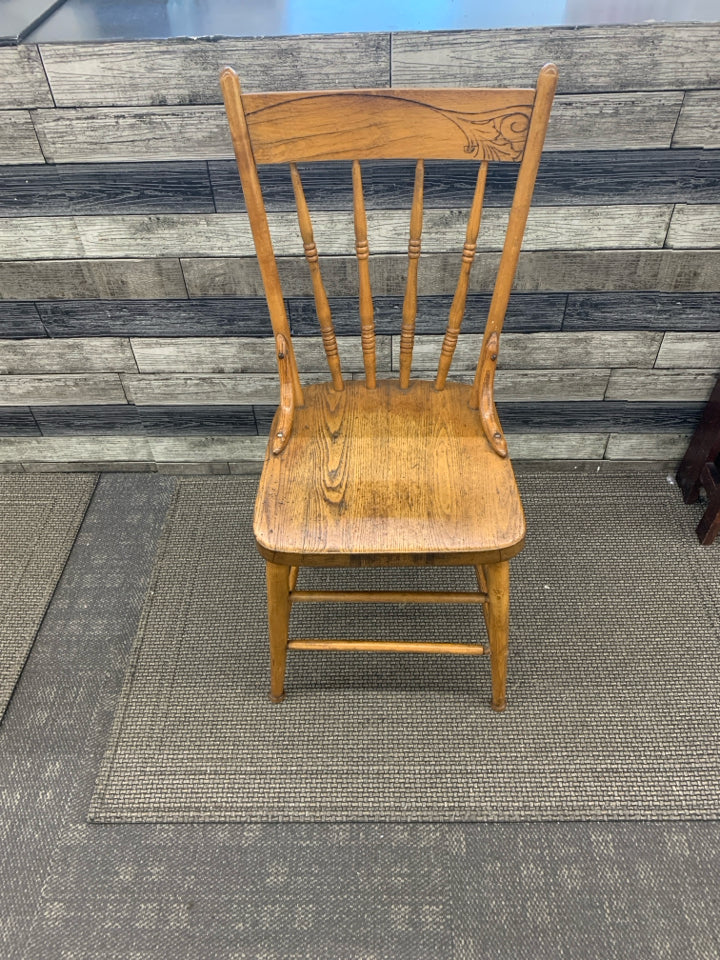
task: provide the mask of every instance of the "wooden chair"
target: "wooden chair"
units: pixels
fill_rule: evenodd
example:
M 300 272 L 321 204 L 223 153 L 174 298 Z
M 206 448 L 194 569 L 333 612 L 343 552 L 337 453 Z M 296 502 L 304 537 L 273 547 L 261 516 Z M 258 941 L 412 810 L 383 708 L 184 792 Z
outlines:
M 359 650 L 490 655 L 493 709 L 505 709 L 509 610 L 509 560 L 524 547 L 524 513 L 492 393 L 500 339 L 557 81 L 557 68 L 551 63 L 541 69 L 536 89 L 378 90 L 242 94 L 237 74 L 227 67 L 221 75 L 221 85 L 277 348 L 281 397 L 257 494 L 254 527 L 259 552 L 266 559 L 272 702 L 283 700 L 287 650 Z M 459 276 L 434 381 L 411 379 L 423 208 L 423 180 L 425 159 L 465 159 L 478 165 L 477 181 L 459 265 Z M 410 223 L 409 256 L 400 339 L 398 380 L 377 380 L 367 229 L 360 160 L 417 158 Z M 298 162 L 344 159 L 351 161 L 364 381 L 344 379 Z M 472 603 L 482 606 L 490 644 L 288 639 L 291 604 L 324 600 L 361 602 Z M 301 386 L 256 165 L 289 162 L 302 236 L 331 382 Z M 447 381 L 462 320 L 479 229 L 488 166 L 491 161 L 519 163 L 518 179 L 473 385 Z M 297 590 L 299 567 L 435 565 L 472 565 L 478 581 L 478 592 Z

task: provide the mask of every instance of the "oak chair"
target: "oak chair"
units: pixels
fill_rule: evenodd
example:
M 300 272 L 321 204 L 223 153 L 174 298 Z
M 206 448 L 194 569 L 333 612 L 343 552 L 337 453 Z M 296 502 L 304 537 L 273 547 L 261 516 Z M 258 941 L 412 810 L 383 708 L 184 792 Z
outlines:
M 494 400 L 494 380 L 501 331 L 514 277 L 557 80 L 557 68 L 550 63 L 540 70 L 536 89 L 383 89 L 324 92 L 242 94 L 237 74 L 229 67 L 221 74 L 221 85 L 273 329 L 280 379 L 280 404 L 274 419 L 256 501 L 254 531 L 260 553 L 266 559 L 272 702 L 283 700 L 287 650 L 360 650 L 490 655 L 493 709 L 505 709 L 509 611 L 509 561 L 524 545 L 525 517 Z M 468 160 L 479 167 L 459 268 L 459 276 L 434 380 L 411 379 L 423 211 L 424 161 L 428 159 Z M 409 233 L 408 266 L 400 335 L 398 379 L 377 380 L 367 227 L 360 160 L 417 159 Z M 344 379 L 298 162 L 351 160 L 355 237 L 359 276 L 359 316 L 365 380 Z M 490 643 L 288 639 L 292 603 L 325 601 L 481 604 Z M 331 381 L 301 386 L 256 164 L 289 163 L 301 232 Z M 473 385 L 447 380 L 464 313 L 471 267 L 475 253 L 489 162 L 519 162 L 517 183 Z M 299 567 L 371 566 L 470 565 L 477 576 L 478 592 L 297 590 Z

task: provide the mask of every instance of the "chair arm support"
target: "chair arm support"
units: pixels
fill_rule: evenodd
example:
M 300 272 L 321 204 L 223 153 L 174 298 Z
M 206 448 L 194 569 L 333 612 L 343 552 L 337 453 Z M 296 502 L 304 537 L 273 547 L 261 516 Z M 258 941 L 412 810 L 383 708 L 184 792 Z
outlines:
M 480 375 L 478 389 L 480 394 L 476 399 L 480 412 L 482 428 L 488 442 L 496 454 L 505 459 L 508 455 L 508 447 L 498 418 L 494 400 L 494 379 L 498 356 L 499 337 L 496 331 L 484 340 L 479 363 Z
M 282 334 L 277 334 L 275 339 L 280 379 L 280 410 L 275 433 L 272 439 L 272 454 L 277 455 L 284 451 L 291 434 L 295 408 L 292 373 L 290 365 L 288 342 Z

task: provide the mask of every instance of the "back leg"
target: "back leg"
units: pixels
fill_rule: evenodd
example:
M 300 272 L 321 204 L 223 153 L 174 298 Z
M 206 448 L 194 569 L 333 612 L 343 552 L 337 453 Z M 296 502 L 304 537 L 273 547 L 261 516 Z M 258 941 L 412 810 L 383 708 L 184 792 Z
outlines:
M 290 567 L 284 565 L 267 562 L 266 567 L 271 678 L 270 698 L 273 703 L 281 703 L 285 696 L 284 687 L 290 611 L 289 593 L 290 589 Z
M 504 561 L 488 565 L 484 569 L 488 587 L 489 601 L 487 608 L 487 618 L 490 647 L 492 686 L 492 708 L 497 711 L 503 711 L 506 706 L 506 686 L 509 626 L 509 561 Z

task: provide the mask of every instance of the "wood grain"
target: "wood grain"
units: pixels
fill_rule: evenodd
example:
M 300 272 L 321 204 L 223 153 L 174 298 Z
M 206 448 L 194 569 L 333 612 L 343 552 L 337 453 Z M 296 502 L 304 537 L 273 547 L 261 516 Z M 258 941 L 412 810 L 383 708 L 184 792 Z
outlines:
M 672 248 L 720 248 L 720 203 L 715 204 L 697 205 L 677 204 L 674 209 L 666 241 L 666 246 Z
M 9 406 L 0 408 L 0 437 L 15 436 L 36 436 L 40 434 L 40 429 L 29 407 Z
M 569 294 L 562 326 L 564 330 L 602 329 L 717 330 L 720 313 L 720 294 L 671 293 L 625 293 Z
M 671 403 L 682 401 L 704 401 L 708 399 L 717 379 L 717 374 L 704 369 L 676 371 L 672 370 L 625 370 L 619 369 L 612 371 L 606 393 L 607 400 L 649 401 L 665 401 Z
M 602 459 L 607 442 L 608 434 L 604 432 L 587 432 L 531 433 L 507 431 L 506 435 L 510 454 L 514 461 L 521 460 L 593 460 Z
M 154 374 L 146 375 L 122 374 L 122 382 L 129 401 L 141 405 L 216 405 L 277 404 L 279 399 L 279 386 L 277 374 L 269 375 L 214 375 L 176 374 L 172 375 Z M 303 383 L 326 382 L 327 374 L 304 374 Z
M 47 82 L 38 50 L 36 46 L 23 44 L 16 46 L 0 46 L 0 109 L 11 109 L 53 106 L 53 99 Z
M 277 367 L 275 343 L 273 337 L 257 338 L 167 338 L 132 338 L 132 347 L 140 373 L 186 372 L 201 373 L 248 373 L 257 374 L 274 372 Z M 301 372 L 326 373 L 328 368 L 321 339 L 302 338 L 295 342 L 295 352 Z M 351 372 L 364 370 L 360 337 L 338 337 L 338 347 L 344 369 Z M 377 361 L 379 370 L 390 371 L 390 338 L 382 337 L 377 339 Z
M 28 340 L 0 340 L 0 375 L 11 374 L 60 373 L 64 374 L 100 371 L 137 371 L 129 340 L 118 338 L 89 338 L 55 339 L 43 338 Z
M 47 333 L 41 320 L 35 302 L 24 302 L 0 301 L 0 339 L 23 339 L 41 337 L 46 337 Z
M 38 165 L 15 164 L 6 166 L 0 166 L 0 216 L 6 217 L 45 216 L 68 216 L 72 212 L 66 191 L 61 183 L 57 167 L 49 165 Z
M 534 84 L 536 65 L 551 59 L 559 66 L 559 92 L 605 92 L 612 81 L 612 90 L 671 90 L 680 83 L 687 88 L 720 86 L 717 27 L 713 24 L 657 24 L 623 26 L 555 27 L 550 28 L 398 33 L 392 37 L 392 86 L 507 85 L 509 77 L 518 85 Z
M 260 459 L 264 456 L 267 445 L 266 438 L 255 436 L 221 437 L 163 437 L 149 436 L 147 440 L 154 460 L 158 462 L 197 462 Z
M 670 146 L 683 99 L 683 92 L 668 91 L 660 93 L 622 93 L 566 95 L 557 97 L 548 131 L 546 150 L 606 150 L 663 148 Z
M 236 256 L 251 256 L 253 248 L 250 230 L 245 214 L 158 214 L 66 217 L 12 217 L 0 219 L 0 260 L 24 260 L 89 258 L 216 257 L 229 253 Z M 524 242 L 524 250 L 555 249 L 662 248 L 672 210 L 671 205 L 641 205 L 536 208 L 530 215 Z M 313 217 L 315 239 L 319 250 L 321 268 L 326 255 L 347 255 L 353 252 L 352 213 L 321 211 Z M 407 212 L 374 210 L 368 214 L 368 238 L 373 255 L 398 252 L 407 247 Z M 427 211 L 425 248 L 427 252 L 457 252 L 458 265 L 462 248 L 466 211 Z M 267 216 L 277 256 L 298 255 L 304 250 L 294 214 L 273 213 Z M 495 209 L 486 212 L 478 245 L 478 250 L 499 250 L 503 245 L 508 212 Z M 673 246 L 713 246 L 712 232 L 706 242 L 694 244 L 687 241 Z M 705 219 L 709 224 L 717 214 L 711 213 Z
M 573 368 L 611 366 L 653 367 L 663 336 L 660 332 L 622 332 L 602 332 L 503 334 L 499 361 L 501 369 Z M 483 337 L 478 334 L 467 334 L 460 337 L 456 351 L 453 371 L 475 370 Z M 425 335 L 416 337 L 414 368 L 418 371 L 435 369 L 442 337 Z M 393 369 L 398 369 L 399 357 L 399 337 L 393 337 Z
M 566 401 L 603 400 L 610 376 L 609 368 L 553 369 L 532 370 L 520 369 L 504 369 L 497 372 L 495 384 L 495 392 L 497 401 Z M 468 379 L 473 375 L 467 373 Z
M 221 106 L 203 106 L 69 108 L 64 110 L 38 109 L 33 115 L 38 136 L 47 160 L 55 163 L 187 160 L 200 159 L 215 160 L 232 158 L 232 146 Z M 557 97 L 547 140 L 547 150 L 598 150 L 653 149 L 669 147 L 682 101 L 683 93 L 671 91 L 659 93 L 614 93 Z M 4 162 L 33 162 L 33 156 L 14 155 Z
M 129 435 L 142 435 L 145 431 L 138 409 L 130 403 L 78 406 L 73 405 L 45 406 L 34 406 L 30 409 L 42 436 Z M 206 433 L 212 432 L 207 428 Z
M 27 332 L 26 336 L 45 335 L 45 329 L 51 337 L 105 336 L 159 337 L 232 336 L 267 336 L 271 328 L 265 298 L 243 299 L 161 300 L 84 300 L 39 301 L 36 305 L 44 326 L 42 334 Z M 4 321 L 6 304 L 0 301 L 0 333 L 6 329 Z
M 93 462 L 137 461 L 146 462 L 152 458 L 148 441 L 143 437 L 129 437 L 110 436 L 106 437 L 80 437 L 0 438 L 0 460 L 54 463 L 58 462 L 67 464 Z
M 690 439 L 691 432 L 683 434 L 645 433 L 631 434 L 610 434 L 605 455 L 606 459 L 631 460 L 678 460 L 682 457 Z
M 0 164 L 45 164 L 45 158 L 41 149 L 29 112 L 25 110 L 0 111 Z
M 0 298 L 14 300 L 31 298 L 39 300 L 86 299 L 106 298 L 111 299 L 186 298 L 187 291 L 178 259 L 154 259 L 94 260 L 59 260 L 12 262 L 0 262 Z
M 635 203 L 711 203 L 717 200 L 718 168 L 720 159 L 716 150 L 684 149 L 681 159 L 674 150 L 610 150 L 546 153 L 542 158 L 534 192 L 534 202 L 538 205 L 591 205 Z M 367 209 L 408 209 L 412 201 L 414 165 L 411 161 L 375 161 L 363 163 L 363 178 Z M 427 161 L 425 166 L 424 205 L 426 209 L 444 209 L 469 208 L 476 180 L 470 165 L 463 161 Z M 348 210 L 351 205 L 351 187 L 348 163 L 340 161 L 305 164 L 301 169 L 307 199 L 312 210 Z M 229 161 L 210 161 L 209 169 L 217 212 L 235 212 L 244 210 L 244 202 L 235 164 Z M 292 190 L 287 169 L 280 165 L 261 167 L 259 173 L 267 210 L 284 210 L 292 203 Z M 486 188 L 485 207 L 510 206 L 518 168 L 502 164 L 493 166 Z
M 694 369 L 707 368 L 720 372 L 720 332 L 712 333 L 668 332 L 664 335 L 655 366 L 659 368 L 689 368 Z
M 676 250 L 568 251 L 525 251 L 521 255 L 514 287 L 515 292 L 552 293 L 606 291 L 616 292 L 645 290 L 674 293 L 718 292 L 720 285 L 720 252 Z M 190 297 L 219 296 L 262 296 L 259 271 L 251 258 L 224 258 L 182 258 L 182 264 Z M 428 254 L 423 256 L 419 279 L 419 295 L 452 294 L 457 257 L 450 254 Z M 385 254 L 374 257 L 370 264 L 374 295 L 379 296 L 398 296 L 402 293 L 407 256 Z M 339 256 L 325 259 L 323 274 L 329 297 L 344 295 L 355 289 L 354 275 L 356 271 L 354 259 Z M 285 297 L 304 297 L 312 295 L 306 266 L 299 258 L 280 258 L 279 266 Z M 490 290 L 497 268 L 497 253 L 479 253 L 476 258 L 471 277 L 471 293 L 485 293 Z
M 519 161 L 523 154 L 534 96 L 533 89 L 484 89 L 426 90 L 413 88 L 386 90 L 368 89 L 351 91 L 245 94 L 243 101 L 255 159 L 258 164 L 345 159 L 356 161 L 377 158 L 475 159 Z
M 221 97 L 217 79 L 223 67 L 230 64 L 239 71 L 245 90 L 291 90 L 386 86 L 389 81 L 389 34 L 354 33 L 316 36 L 288 37 L 204 39 L 180 39 L 103 43 L 42 44 L 41 51 L 57 105 L 63 107 L 98 105 L 156 105 L 221 103 Z
M 511 298 L 504 329 L 512 331 L 537 332 L 544 330 L 560 330 L 565 310 L 566 295 L 546 295 L 516 294 Z M 416 332 L 420 334 L 438 332 L 447 322 L 452 296 L 427 296 L 418 298 L 418 312 L 416 320 Z M 380 334 L 397 334 L 401 328 L 402 316 L 402 297 L 374 297 L 376 332 Z M 293 336 L 318 335 L 318 325 L 313 301 L 309 299 L 289 299 L 288 310 Z M 341 335 L 354 334 L 358 331 L 357 299 L 349 297 L 338 297 L 330 301 L 336 331 Z M 468 333 L 483 332 L 491 297 L 486 295 L 468 295 L 463 330 Z M 268 332 L 266 324 L 261 332 Z
M 374 392 L 358 381 L 347 381 L 345 391 L 336 394 L 329 384 L 306 388 L 306 406 L 297 410 L 292 439 L 281 455 L 267 460 L 258 491 L 254 527 L 260 553 L 275 562 L 340 563 L 386 557 L 389 563 L 417 562 L 422 555 L 429 555 L 425 563 L 441 556 L 447 562 L 493 562 L 513 555 L 523 546 L 525 528 L 510 462 L 496 457 L 481 435 L 480 416 L 466 405 L 470 387 L 449 383 L 444 391 L 435 391 L 431 383 L 414 382 L 406 392 L 395 382 L 379 380 Z M 319 482 L 319 495 L 308 500 L 306 491 Z M 407 423 L 413 422 L 416 428 L 408 432 Z M 317 430 L 325 440 L 318 445 Z M 386 456 L 391 445 L 393 457 Z
M 714 148 L 720 147 L 720 89 L 704 91 L 687 91 L 672 141 L 672 147 L 691 147 Z
M 32 375 L 0 376 L 0 405 L 49 405 L 122 404 L 128 401 L 117 373 L 96 374 Z

